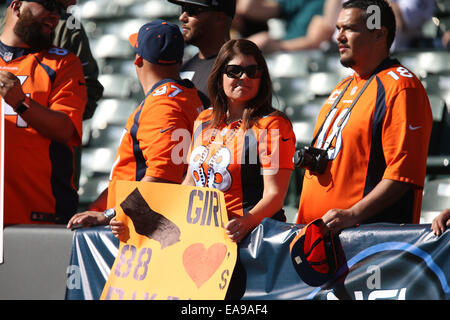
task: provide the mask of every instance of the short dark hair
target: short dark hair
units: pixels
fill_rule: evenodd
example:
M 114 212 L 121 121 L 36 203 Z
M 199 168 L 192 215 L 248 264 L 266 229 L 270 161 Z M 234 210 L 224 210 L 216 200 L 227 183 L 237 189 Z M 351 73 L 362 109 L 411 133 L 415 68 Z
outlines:
M 396 28 L 396 21 L 394 13 L 391 7 L 387 1 L 383 0 L 350 0 L 343 3 L 343 9 L 358 8 L 364 11 L 363 18 L 366 22 L 369 16 L 367 10 L 369 7 L 374 5 L 377 6 L 380 10 L 381 17 L 380 18 L 381 26 L 386 27 L 388 31 L 387 40 L 387 47 L 389 51 L 395 38 Z

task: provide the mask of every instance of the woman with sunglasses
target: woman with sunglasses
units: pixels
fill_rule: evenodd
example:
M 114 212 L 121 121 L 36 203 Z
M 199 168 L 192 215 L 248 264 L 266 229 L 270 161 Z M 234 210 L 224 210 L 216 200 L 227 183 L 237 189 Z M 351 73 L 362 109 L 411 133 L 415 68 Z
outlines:
M 296 139 L 289 119 L 281 112 L 272 108 L 272 85 L 267 66 L 262 53 L 253 42 L 243 39 L 233 39 L 224 44 L 217 57 L 208 82 L 208 86 L 212 107 L 202 112 L 194 125 L 194 133 L 189 156 L 189 169 L 183 184 L 217 188 L 224 192 L 229 219 L 226 229 L 228 236 L 234 241 L 239 242 L 265 218 L 272 218 L 285 221 L 283 205 L 293 167 L 293 157 Z
M 208 81 L 208 89 L 212 107 L 202 112 L 194 124 L 194 132 L 188 156 L 189 168 L 183 184 L 216 188 L 224 192 L 229 221 L 225 227 L 227 235 L 234 241 L 239 242 L 265 218 L 273 218 L 282 221 L 286 220 L 282 207 L 293 168 L 293 157 L 295 146 L 295 136 L 290 122 L 286 116 L 272 107 L 272 85 L 266 63 L 261 52 L 253 42 L 243 39 L 227 41 L 219 52 Z M 239 299 L 245 294 L 246 273 L 238 256 L 225 299 Z

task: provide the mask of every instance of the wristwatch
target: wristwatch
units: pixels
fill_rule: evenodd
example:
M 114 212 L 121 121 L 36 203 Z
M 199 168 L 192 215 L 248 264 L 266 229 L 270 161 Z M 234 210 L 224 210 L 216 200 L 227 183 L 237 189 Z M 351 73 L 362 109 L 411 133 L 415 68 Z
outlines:
M 21 115 L 22 114 L 29 109 L 29 107 L 26 103 L 26 101 L 27 97 L 13 110 L 19 115 Z
M 105 210 L 103 214 L 106 219 L 108 223 L 115 217 L 116 213 L 114 208 L 109 208 Z

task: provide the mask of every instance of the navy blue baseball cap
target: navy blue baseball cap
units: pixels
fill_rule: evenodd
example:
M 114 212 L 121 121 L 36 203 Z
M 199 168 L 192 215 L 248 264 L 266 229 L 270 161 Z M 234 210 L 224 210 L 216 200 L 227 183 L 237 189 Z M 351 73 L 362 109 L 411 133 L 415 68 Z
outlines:
M 338 241 L 332 233 L 324 223 L 322 219 L 317 219 L 305 226 L 296 236 L 290 244 L 290 252 L 293 265 L 300 278 L 307 284 L 311 286 L 320 286 L 333 279 L 339 268 L 343 266 L 342 252 L 338 247 Z
M 170 2 L 179 5 L 189 5 L 198 6 L 212 10 L 217 11 L 223 12 L 232 18 L 234 17 L 236 9 L 236 0 L 167 0 Z
M 172 65 L 182 62 L 184 51 L 184 40 L 179 27 L 172 23 L 158 19 L 143 25 L 140 29 L 138 33 L 132 34 L 129 38 L 129 42 L 134 48 L 136 53 L 144 59 L 154 64 L 163 65 Z

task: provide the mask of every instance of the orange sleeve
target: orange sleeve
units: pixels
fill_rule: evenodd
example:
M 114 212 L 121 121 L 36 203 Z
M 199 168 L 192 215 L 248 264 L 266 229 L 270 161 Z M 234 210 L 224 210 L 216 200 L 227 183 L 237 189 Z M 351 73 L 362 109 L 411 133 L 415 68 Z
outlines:
M 386 110 L 386 114 L 383 126 L 382 140 L 385 159 L 387 167 L 384 174 L 383 179 L 390 179 L 410 183 L 418 186 L 423 187 L 424 180 L 426 172 L 426 162 L 428 151 L 429 140 L 431 132 L 432 122 L 432 116 L 428 99 L 425 92 L 416 88 L 406 88 L 398 93 L 388 105 L 393 106 Z
M 261 166 L 265 169 L 294 169 L 293 158 L 296 140 L 290 121 L 281 117 L 276 116 L 262 129 L 259 130 L 259 151 Z
M 49 106 L 52 110 L 61 111 L 69 116 L 74 126 L 75 130 L 73 137 L 69 142 L 69 145 L 80 145 L 82 134 L 82 117 L 86 106 L 87 100 L 86 84 L 85 81 L 82 66 L 80 61 L 76 56 L 69 52 L 56 73 L 56 77 L 52 86 L 52 90 L 49 101 Z

